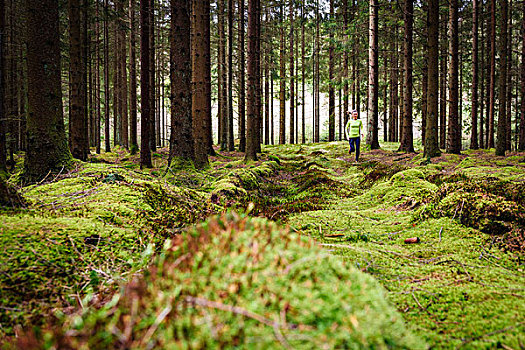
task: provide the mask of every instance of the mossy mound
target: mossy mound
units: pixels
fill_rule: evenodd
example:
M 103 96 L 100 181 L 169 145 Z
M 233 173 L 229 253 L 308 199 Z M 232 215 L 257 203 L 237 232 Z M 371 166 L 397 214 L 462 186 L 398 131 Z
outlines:
M 18 348 L 40 347 L 77 349 L 168 348 L 202 349 L 207 348 L 265 349 L 272 348 L 373 348 L 377 349 L 400 348 L 425 348 L 422 344 L 407 331 L 400 315 L 387 303 L 384 291 L 374 279 L 347 265 L 339 258 L 330 255 L 298 235 L 291 233 L 264 219 L 252 219 L 231 214 L 227 214 L 213 218 L 169 242 L 143 277 L 134 279 L 109 303 L 99 309 L 87 308 L 76 315 L 61 319 L 59 329 L 19 338 Z

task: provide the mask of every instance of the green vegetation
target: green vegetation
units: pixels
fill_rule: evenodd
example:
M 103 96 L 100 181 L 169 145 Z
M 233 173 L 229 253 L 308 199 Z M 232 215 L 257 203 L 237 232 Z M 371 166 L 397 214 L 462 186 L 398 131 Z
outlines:
M 274 347 L 317 348 L 326 343 L 329 348 L 418 348 L 427 343 L 434 348 L 490 348 L 501 347 L 520 348 L 524 342 L 524 298 L 525 200 L 523 153 L 494 162 L 486 151 L 469 151 L 460 156 L 444 154 L 430 163 L 419 154 L 395 153 L 396 144 L 386 144 L 383 150 L 364 153 L 361 163 L 352 163 L 343 142 L 318 144 L 266 146 L 258 162 L 245 163 L 235 155 L 210 157 L 210 168 L 202 172 L 176 159 L 166 172 L 166 151 L 161 149 L 154 159 L 156 169 L 140 171 L 136 157 L 121 150 L 93 158 L 91 163 L 76 163 L 74 169 L 38 184 L 18 189 L 26 204 L 22 209 L 2 209 L 0 240 L 6 254 L 0 255 L 0 332 L 10 337 L 22 325 L 27 335 L 19 338 L 18 348 L 61 346 L 100 348 L 121 347 L 229 347 L 262 348 Z M 57 317 L 51 324 L 60 328 L 29 328 L 42 325 L 43 317 L 54 313 Z M 215 213 L 230 213 L 208 220 L 192 229 L 188 228 Z M 419 237 L 419 244 L 404 244 L 410 237 Z M 17 173 L 8 180 L 16 186 Z M 247 212 L 250 216 L 234 214 L 230 211 Z M 255 219 L 257 215 L 277 222 Z

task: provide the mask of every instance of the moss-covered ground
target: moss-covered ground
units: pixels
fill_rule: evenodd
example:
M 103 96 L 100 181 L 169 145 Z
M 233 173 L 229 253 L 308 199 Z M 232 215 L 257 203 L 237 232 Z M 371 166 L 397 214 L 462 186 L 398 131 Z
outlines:
M 152 157 L 155 168 L 140 170 L 137 157 L 121 150 L 92 157 L 89 163 L 76 163 L 74 168 L 30 186 L 20 187 L 16 171 L 9 180 L 25 199 L 25 207 L 0 211 L 0 239 L 3 252 L 0 256 L 0 335 L 27 334 L 31 326 L 40 325 L 49 314 L 60 315 L 57 322 L 66 326 L 47 341 L 77 347 L 98 342 L 143 347 L 162 344 L 190 344 L 195 347 L 251 346 L 254 339 L 265 339 L 260 347 L 313 347 L 326 342 L 326 348 L 349 347 L 348 338 L 358 347 L 417 347 L 426 343 L 433 348 L 523 348 L 525 343 L 525 274 L 524 270 L 525 228 L 525 153 L 517 153 L 505 158 L 494 156 L 494 151 L 467 151 L 460 155 L 444 155 L 430 161 L 417 154 L 396 153 L 397 144 L 382 144 L 382 150 L 364 151 L 360 163 L 354 163 L 344 142 L 318 144 L 266 146 L 258 162 L 244 163 L 241 152 L 222 153 L 210 159 L 210 168 L 201 171 L 178 159 L 166 170 L 167 149 L 162 149 Z M 292 234 L 310 239 L 293 248 L 283 265 L 283 271 L 296 264 L 306 274 L 285 288 L 285 280 L 271 284 L 271 291 L 262 292 L 230 268 L 249 260 L 241 246 L 228 247 L 221 256 L 240 259 L 216 268 L 220 276 L 237 276 L 240 281 L 221 288 L 210 270 L 193 270 L 191 283 L 183 269 L 163 282 L 168 292 L 159 297 L 154 287 L 139 302 L 124 292 L 135 284 L 155 285 L 162 282 L 149 277 L 153 268 L 163 266 L 167 251 L 173 251 L 165 239 L 182 239 L 189 224 L 200 222 L 210 215 L 233 210 L 279 222 L 279 227 L 265 221 L 255 225 L 278 241 L 286 242 Z M 383 286 L 364 289 L 371 299 L 356 299 L 355 310 L 368 303 L 371 310 L 352 318 L 346 313 L 339 314 L 336 309 L 345 306 L 346 282 L 370 285 L 361 273 L 370 275 Z M 245 216 L 227 216 L 233 221 L 215 229 L 218 236 L 237 237 L 243 241 L 261 234 Z M 172 319 L 163 302 L 182 296 L 179 302 L 223 312 L 177 310 L 186 316 L 171 328 L 159 325 L 158 317 Z M 264 323 L 286 315 L 292 304 L 292 324 L 304 325 L 302 332 L 290 332 Z M 195 259 L 209 258 L 218 253 L 206 244 L 191 251 Z M 151 314 L 136 319 L 135 302 L 151 305 Z M 393 320 L 400 315 L 419 342 Z M 265 249 L 269 261 L 258 269 L 280 270 Z M 211 302 L 219 299 L 242 307 L 234 310 Z M 316 324 L 302 309 L 315 304 Z M 357 321 L 361 330 L 354 338 L 340 335 L 355 330 Z M 273 241 L 271 253 L 289 249 Z M 180 335 L 170 340 L 164 337 L 166 329 Z M 420 243 L 407 244 L 404 239 L 416 237 Z M 116 324 L 122 333 L 107 334 Z M 260 299 L 248 296 L 255 290 L 262 294 Z M 246 317 L 247 310 L 264 318 Z M 323 280 L 315 274 L 336 274 Z M 325 294 L 326 285 L 334 289 L 333 295 Z M 344 265 L 351 275 L 341 275 Z M 30 339 L 19 347 L 34 345 Z M 185 292 L 176 286 L 189 284 Z M 132 284 L 119 292 L 119 285 Z M 318 264 L 326 264 L 323 270 L 316 270 Z M 313 295 L 303 290 L 317 288 Z M 306 301 L 293 306 L 296 298 Z M 248 250 L 260 241 L 248 243 Z M 202 324 L 214 325 L 202 330 Z

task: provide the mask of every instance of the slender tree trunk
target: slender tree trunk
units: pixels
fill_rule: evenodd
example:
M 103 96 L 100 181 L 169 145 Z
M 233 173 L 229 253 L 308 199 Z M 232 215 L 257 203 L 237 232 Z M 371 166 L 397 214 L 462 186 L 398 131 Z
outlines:
M 427 110 L 428 82 L 428 49 L 427 40 L 425 40 L 423 46 L 423 54 L 422 77 L 422 94 L 421 98 L 422 102 L 422 123 L 421 127 L 422 137 L 422 144 L 425 145 L 426 133 L 427 114 Z M 427 29 L 425 25 L 425 38 L 429 37 L 428 36 Z M 427 12 L 426 7 L 425 5 L 425 12 Z
M 105 133 L 105 152 L 111 152 L 110 133 L 110 99 L 109 84 L 110 86 L 109 77 L 109 15 L 109 7 L 108 0 L 105 0 L 104 7 L 104 56 L 104 90 L 105 102 L 104 107 L 105 127 L 104 125 Z
M 0 0 L 0 173 L 7 171 L 6 155 L 7 157 L 6 146 L 6 125 L 5 121 L 6 119 L 5 96 L 5 80 L 5 61 L 6 63 L 5 57 L 6 47 L 5 43 L 6 33 L 5 4 L 5 0 Z
M 289 135 L 289 143 L 294 145 L 295 141 L 294 135 L 295 137 L 294 112 L 295 108 L 294 103 L 295 98 L 294 61 L 294 5 L 293 1 L 290 1 L 289 6 L 290 32 L 289 31 L 290 53 L 290 90 L 290 100 L 289 109 L 290 113 L 289 120 L 290 131 Z
M 69 132 L 69 139 L 70 149 L 73 157 L 86 162 L 89 151 L 89 144 L 86 125 L 87 123 L 87 107 L 85 103 L 85 94 L 87 89 L 84 85 L 84 76 L 86 69 L 83 57 L 83 45 L 86 45 L 83 41 L 82 27 L 82 6 L 80 0 L 69 0 L 70 44 L 70 109 Z
M 447 153 L 452 153 L 459 154 L 461 150 L 458 109 L 458 0 L 449 0 L 449 54 L 450 60 L 448 77 L 449 75 L 449 103 L 448 136 L 446 147 Z
M 478 127 L 477 123 L 478 119 L 478 11 L 479 13 L 478 4 L 478 0 L 473 0 L 473 17 L 472 40 L 472 101 L 471 132 L 470 149 L 478 149 Z
M 270 74 L 270 141 L 273 146 L 274 144 L 274 95 L 274 91 L 273 68 Z M 273 66 L 273 61 L 272 63 L 272 68 Z
M 28 145 L 24 165 L 24 179 L 29 182 L 35 182 L 41 180 L 50 173 L 57 173 L 70 166 L 71 162 L 71 154 L 68 147 L 63 117 L 62 98 L 60 74 L 61 70 L 60 59 L 59 20 L 59 6 L 57 1 L 49 0 L 41 0 L 39 1 L 27 1 L 26 14 L 27 25 L 26 30 L 28 81 L 28 118 L 27 123 Z
M 506 125 L 506 150 L 511 152 L 512 144 L 512 89 L 513 85 L 512 80 L 513 80 L 512 67 L 513 63 L 512 56 L 512 14 L 513 7 L 512 4 L 512 0 L 508 1 L 508 17 L 507 52 L 507 72 L 506 95 L 507 93 L 506 102 L 506 118 L 507 116 Z
M 257 60 L 258 31 L 257 26 L 258 20 L 259 0 L 248 0 L 248 69 L 247 74 L 248 78 L 247 89 L 247 140 L 245 157 L 246 161 L 253 161 L 257 160 L 256 145 L 257 139 L 256 135 L 259 131 L 259 125 L 257 115 L 257 97 L 256 88 L 257 79 L 256 75 L 258 75 L 256 59 Z
M 270 141 L 270 120 L 269 122 L 270 116 L 270 85 L 269 68 L 270 50 L 269 47 L 266 51 L 264 67 L 264 90 L 265 90 L 264 94 L 265 104 L 264 102 L 265 107 L 264 130 L 264 144 L 268 145 Z M 268 42 L 266 45 L 270 45 Z
M 114 22 L 112 23 L 113 31 L 113 92 L 113 109 L 114 113 L 113 128 L 113 132 L 114 138 L 113 142 L 114 146 L 121 145 L 121 111 L 122 113 L 121 104 L 121 98 L 120 100 L 121 92 L 121 81 L 120 77 L 121 75 L 119 62 L 120 48 L 120 37 L 118 34 L 118 25 L 117 18 L 114 18 Z M 119 2 L 114 2 L 115 6 L 115 12 L 118 12 L 118 6 Z
M 141 144 L 140 161 L 141 167 L 152 168 L 151 151 L 151 124 L 152 126 L 151 120 L 153 117 L 151 106 L 152 103 L 150 89 L 152 89 L 150 76 L 152 72 L 150 65 L 151 54 L 149 52 L 151 48 L 150 41 L 150 35 L 151 21 L 150 12 L 153 10 L 150 8 L 151 0 L 140 0 L 141 47 L 141 133 Z
M 228 138 L 227 142 L 229 151 L 235 151 L 234 145 L 233 110 L 233 41 L 234 13 L 233 0 L 228 0 L 228 97 L 228 104 L 227 102 L 228 110 Z
M 501 156 L 505 156 L 507 129 L 506 125 L 507 121 L 506 112 L 506 104 L 507 66 L 507 39 L 508 17 L 508 0 L 501 0 L 500 4 L 501 8 L 501 20 L 500 25 L 501 31 L 499 40 L 500 44 L 500 60 L 499 83 L 499 106 L 498 125 L 497 132 L 496 155 Z
M 238 104 L 239 112 L 238 111 L 239 119 L 239 151 L 245 152 L 246 148 L 246 123 L 245 125 L 246 117 L 246 107 L 245 103 L 246 99 L 245 90 L 245 34 L 244 30 L 245 22 L 245 11 L 244 0 L 239 0 L 239 16 L 240 20 L 239 25 L 238 45 L 239 53 L 239 106 Z
M 121 144 L 125 149 L 129 149 L 129 126 L 128 103 L 128 93 L 127 72 L 126 68 L 127 64 L 127 58 L 126 31 L 124 28 L 128 27 L 123 18 L 125 15 L 125 0 L 118 0 L 120 3 L 120 11 L 119 28 L 118 32 L 120 37 L 119 39 L 120 51 L 119 55 L 120 73 L 120 93 L 121 115 L 121 129 L 120 133 L 121 137 Z
M 439 87 L 439 141 L 440 149 L 446 149 L 446 131 L 447 119 L 446 115 L 447 99 L 447 73 L 448 54 L 446 44 L 447 43 L 446 28 L 445 24 L 441 24 L 441 33 L 440 54 L 441 54 L 439 62 L 440 63 L 439 72 L 440 76 Z M 446 23 L 443 19 L 440 23 Z
M 438 141 L 438 69 L 439 47 L 438 36 L 439 38 L 439 0 L 429 0 L 428 3 L 428 83 L 427 110 L 427 116 L 425 146 L 424 155 L 427 157 L 435 157 L 440 155 L 440 151 Z
M 521 40 L 521 108 L 520 127 L 519 131 L 520 135 L 518 145 L 518 150 L 525 150 L 525 40 Z M 522 39 L 525 35 L 525 0 L 523 6 L 521 26 L 521 31 Z
M 316 0 L 316 32 L 315 43 L 314 68 L 315 90 L 314 92 L 315 96 L 314 114 L 315 122 L 315 129 L 314 142 L 320 142 L 320 127 L 321 129 L 320 120 L 320 91 L 319 87 L 320 83 L 320 73 L 319 69 L 320 55 L 320 23 L 321 21 L 319 13 L 319 0 Z
M 302 97 L 301 96 L 302 108 L 302 121 L 301 125 L 302 129 L 301 128 L 302 134 L 302 141 L 303 145 L 306 141 L 306 134 L 305 119 L 306 121 L 305 112 L 305 107 L 306 103 L 305 94 L 305 67 L 306 69 L 305 60 L 305 30 L 304 7 L 304 2 L 301 5 L 301 77 L 302 75 L 301 81 L 302 87 L 301 91 Z
M 149 118 L 150 132 L 150 145 L 151 151 L 156 151 L 157 146 L 160 142 L 158 132 L 158 127 L 156 124 L 156 102 L 155 79 L 156 68 L 155 61 L 156 54 L 155 35 L 155 0 L 150 0 L 149 9 L 149 48 L 149 67 L 150 71 L 149 76 L 149 104 L 150 114 Z
M 284 15 L 283 6 L 281 3 L 280 9 L 281 13 L 280 34 L 280 93 L 279 97 L 280 103 L 280 108 L 279 131 L 279 144 L 286 144 L 285 134 L 285 115 L 286 93 L 286 81 L 285 74 L 286 76 L 285 63 L 285 45 L 284 22 Z
M 405 0 L 404 17 L 405 17 L 404 36 L 404 85 L 403 116 L 403 131 L 399 150 L 406 152 L 414 152 L 413 141 L 413 121 L 412 112 L 413 108 L 412 103 L 413 86 L 412 69 L 412 62 L 413 50 L 412 46 L 413 42 L 413 0 Z
M 195 161 L 192 116 L 192 98 L 191 87 L 192 77 L 190 44 L 191 36 L 191 29 L 190 18 L 191 4 L 190 0 L 171 0 L 170 52 L 171 116 L 170 153 L 169 152 L 168 168 L 173 157 L 177 157 L 188 160 Z
M 348 73 L 348 50 L 345 48 L 343 51 L 343 70 L 342 74 L 343 84 L 343 123 L 345 127 L 348 120 L 349 106 L 349 98 Z M 343 17 L 343 41 L 347 46 L 349 41 L 348 28 L 348 1 L 346 0 L 342 1 L 341 9 Z M 353 55 L 357 54 L 353 51 Z M 355 84 L 354 79 L 352 84 Z
M 129 0 L 130 31 L 130 54 L 129 64 L 130 78 L 130 150 L 133 155 L 138 150 L 137 129 L 137 81 L 136 58 L 136 31 L 135 16 L 136 12 L 135 8 L 136 4 L 136 0 Z
M 491 0 L 491 21 L 490 52 L 490 78 L 489 95 L 490 93 L 489 102 L 490 104 L 489 109 L 489 113 L 488 144 L 488 148 L 494 148 L 494 124 L 495 102 L 495 84 L 496 75 L 495 77 L 496 43 L 496 14 L 495 16 L 496 9 L 495 4 L 497 0 Z
M 333 30 L 331 27 L 329 30 L 329 122 L 328 141 L 330 142 L 335 140 L 335 92 L 333 84 L 334 82 L 334 52 L 335 50 L 334 45 L 334 41 Z M 332 24 L 334 21 L 334 0 L 330 0 L 330 20 Z
M 193 20 L 193 27 L 191 43 L 192 55 L 192 113 L 194 142 L 195 164 L 197 168 L 203 168 L 208 166 L 208 155 L 213 149 L 211 143 L 211 96 L 210 33 L 210 29 L 209 25 L 210 17 L 210 5 L 208 1 L 192 0 Z
M 369 33 L 369 87 L 370 95 L 368 101 L 368 129 L 367 142 L 371 147 L 371 149 L 379 149 L 378 134 L 378 72 L 378 7 L 379 9 L 378 0 L 370 0 L 369 20 L 370 24 Z
M 480 102 L 480 109 L 479 132 L 479 148 L 485 148 L 486 143 L 485 142 L 484 122 L 485 104 L 485 94 L 486 90 L 484 87 L 486 86 L 485 79 L 486 75 L 485 62 L 485 41 L 484 34 L 485 22 L 483 14 L 483 2 L 479 3 L 480 12 L 479 17 L 481 20 L 481 70 L 480 68 L 481 75 L 480 80 L 481 84 Z

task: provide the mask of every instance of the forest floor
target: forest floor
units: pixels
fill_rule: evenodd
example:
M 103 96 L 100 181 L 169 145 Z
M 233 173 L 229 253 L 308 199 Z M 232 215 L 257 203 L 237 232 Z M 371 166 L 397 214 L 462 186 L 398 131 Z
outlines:
M 137 157 L 122 150 L 93 157 L 89 163 L 76 163 L 75 168 L 34 185 L 18 188 L 26 201 L 26 208 L 0 211 L 1 228 L 0 243 L 6 253 L 0 257 L 0 334 L 11 335 L 20 331 L 20 327 L 39 323 L 44 315 L 58 311 L 67 314 L 81 307 L 85 294 L 96 292 L 98 304 L 106 302 L 130 276 L 141 274 L 166 238 L 179 234 L 187 225 L 202 221 L 210 215 L 230 209 L 268 218 L 288 227 L 291 231 L 310 238 L 327 253 L 372 276 L 387 290 L 388 299 L 401 314 L 412 332 L 433 348 L 525 348 L 525 163 L 525 153 L 513 153 L 505 157 L 496 157 L 493 150 L 466 151 L 459 155 L 446 154 L 428 161 L 420 153 L 408 154 L 396 152 L 397 144 L 384 143 L 381 150 L 364 151 L 359 162 L 355 164 L 344 141 L 320 144 L 265 146 L 259 161 L 246 164 L 240 152 L 223 152 L 210 159 L 210 168 L 200 172 L 184 162 L 177 162 L 166 172 L 167 149 L 160 149 L 153 157 L 155 169 L 139 170 Z M 17 186 L 20 173 L 15 173 L 9 181 Z M 407 238 L 417 238 L 417 243 L 404 243 Z

